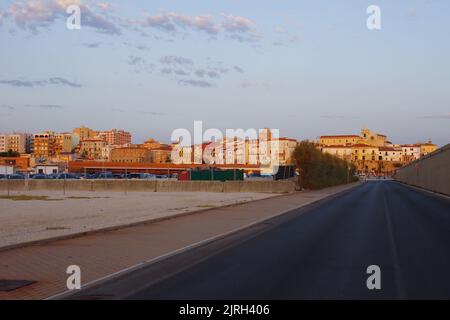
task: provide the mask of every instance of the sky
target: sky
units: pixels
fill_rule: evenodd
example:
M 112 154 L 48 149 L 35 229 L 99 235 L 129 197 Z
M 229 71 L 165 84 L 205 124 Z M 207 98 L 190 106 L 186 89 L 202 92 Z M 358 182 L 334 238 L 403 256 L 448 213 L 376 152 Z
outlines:
M 319 135 L 340 134 L 358 134 L 363 127 L 385 134 L 395 143 L 413 143 L 430 139 L 441 146 L 450 142 L 450 6 L 449 0 L 372 1 L 356 0 L 327 1 L 275 0 L 160 0 L 143 1 L 46 0 L 0 0 L 0 132 L 39 132 L 48 129 L 61 132 L 83 125 L 99 130 L 116 128 L 130 131 L 136 144 L 152 137 L 169 143 L 173 130 L 184 127 L 192 132 L 194 120 L 202 120 L 204 128 L 232 129 L 269 128 L 280 129 L 280 135 L 300 139 L 316 139 Z M 365 22 L 369 16 L 365 10 L 371 5 L 378 5 L 381 11 L 381 30 L 369 30 Z M 68 30 L 66 7 L 77 4 L 81 10 L 81 29 Z

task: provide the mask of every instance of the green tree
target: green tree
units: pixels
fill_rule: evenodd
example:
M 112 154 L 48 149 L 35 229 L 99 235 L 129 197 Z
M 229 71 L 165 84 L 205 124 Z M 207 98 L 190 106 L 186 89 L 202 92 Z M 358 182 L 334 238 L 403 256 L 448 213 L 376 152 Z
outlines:
M 301 187 L 311 189 L 318 189 L 343 184 L 350 182 L 355 181 L 354 175 L 356 170 L 354 166 L 350 164 L 346 161 L 330 154 L 321 152 L 314 143 L 307 141 L 302 141 L 295 150 L 293 157 L 300 174 L 300 183 Z

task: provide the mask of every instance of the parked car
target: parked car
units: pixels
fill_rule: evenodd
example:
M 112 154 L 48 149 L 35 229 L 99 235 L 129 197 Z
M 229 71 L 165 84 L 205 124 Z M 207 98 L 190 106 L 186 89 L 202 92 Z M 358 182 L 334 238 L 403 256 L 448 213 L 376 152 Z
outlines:
M 42 180 L 45 179 L 49 179 L 47 175 L 41 174 L 34 174 L 29 177 L 32 179 Z
M 110 172 L 105 172 L 107 173 L 100 173 L 96 174 L 94 179 L 114 179 L 114 175 Z
M 156 179 L 156 176 L 152 174 L 144 173 L 130 173 L 132 174 L 128 174 L 128 179 Z
M 12 175 L 8 175 L 7 178 L 7 179 L 14 180 L 24 180 L 25 178 L 25 176 L 21 174 L 10 174 Z
M 89 180 L 92 179 L 96 179 L 96 175 L 95 174 L 91 174 L 87 173 L 86 174 L 82 174 L 80 177 L 80 179 L 85 179 Z
M 77 175 L 69 173 L 61 173 L 63 174 L 59 174 L 56 179 L 79 179 L 81 178 Z

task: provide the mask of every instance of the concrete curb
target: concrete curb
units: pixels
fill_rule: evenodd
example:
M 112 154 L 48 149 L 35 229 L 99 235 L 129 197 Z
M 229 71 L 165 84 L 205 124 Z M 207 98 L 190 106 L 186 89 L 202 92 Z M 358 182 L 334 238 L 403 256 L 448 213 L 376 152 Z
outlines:
M 440 192 L 427 189 L 424 188 L 419 186 L 413 185 L 397 180 L 393 180 L 394 182 L 399 183 L 405 186 L 409 187 L 418 191 L 421 192 L 427 193 L 431 195 L 436 196 L 442 197 L 448 199 L 450 199 L 450 195 L 445 194 Z

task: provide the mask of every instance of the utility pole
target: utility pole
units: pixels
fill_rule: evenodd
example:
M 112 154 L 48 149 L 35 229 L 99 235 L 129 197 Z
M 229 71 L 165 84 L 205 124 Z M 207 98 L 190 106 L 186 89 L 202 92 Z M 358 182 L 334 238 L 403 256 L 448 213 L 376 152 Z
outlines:
M 348 185 L 350 181 L 349 180 L 350 168 L 351 167 L 347 165 L 347 183 Z
M 10 192 L 9 179 L 7 172 L 7 167 L 5 162 L 5 177 L 7 181 L 7 194 L 8 198 L 10 196 Z

